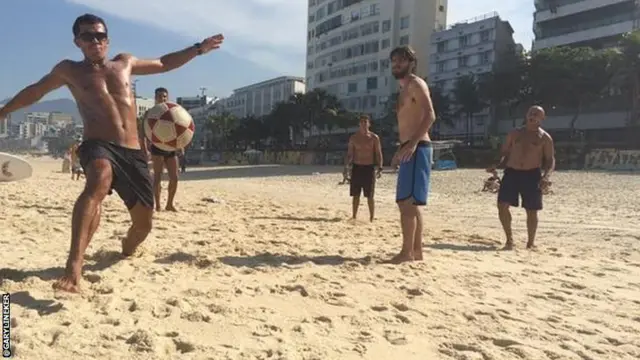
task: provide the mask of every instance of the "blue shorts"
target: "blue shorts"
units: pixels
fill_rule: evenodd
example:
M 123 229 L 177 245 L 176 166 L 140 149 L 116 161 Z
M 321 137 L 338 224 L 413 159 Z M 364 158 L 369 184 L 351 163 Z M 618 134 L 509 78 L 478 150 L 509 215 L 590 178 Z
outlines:
M 418 143 L 415 153 L 408 162 L 401 163 L 398 173 L 396 196 L 396 201 L 398 202 L 413 198 L 414 205 L 426 205 L 429 191 L 430 176 L 433 159 L 433 149 L 430 142 L 422 141 Z

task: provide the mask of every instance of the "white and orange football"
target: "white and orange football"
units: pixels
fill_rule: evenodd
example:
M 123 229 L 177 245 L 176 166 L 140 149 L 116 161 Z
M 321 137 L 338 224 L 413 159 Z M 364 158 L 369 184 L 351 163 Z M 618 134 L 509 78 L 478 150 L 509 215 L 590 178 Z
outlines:
M 144 130 L 146 138 L 155 146 L 160 149 L 166 151 L 175 151 L 179 149 L 184 149 L 192 141 L 195 130 L 195 124 L 190 114 L 181 106 L 175 103 L 169 102 L 157 104 L 146 113 L 144 121 Z

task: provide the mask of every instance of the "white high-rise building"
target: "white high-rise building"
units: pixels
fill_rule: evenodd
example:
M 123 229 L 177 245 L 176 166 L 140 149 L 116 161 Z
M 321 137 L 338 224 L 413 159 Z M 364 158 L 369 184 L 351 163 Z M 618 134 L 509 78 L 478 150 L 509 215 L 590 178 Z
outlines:
M 392 48 L 403 45 L 409 45 L 416 51 L 418 59 L 417 75 L 424 77 L 428 75 L 431 33 L 435 30 L 443 30 L 446 24 L 447 0 L 309 0 L 308 16 L 306 81 L 308 90 L 322 88 L 337 96 L 348 110 L 372 114 L 374 117 L 383 115 L 390 94 L 396 90 L 396 83 L 391 74 L 389 56 Z
M 635 0 L 534 0 L 536 11 L 534 15 L 534 26 L 535 40 L 533 44 L 533 50 L 537 50 L 550 47 L 571 45 L 576 46 L 590 46 L 597 49 L 615 47 L 623 34 L 639 28 L 640 10 L 640 4 Z
M 150 109 L 155 106 L 155 99 L 140 97 L 136 97 L 135 100 L 137 108 L 137 117 L 140 118 L 144 117 L 145 113 Z
M 249 116 L 261 117 L 269 114 L 277 103 L 287 101 L 294 93 L 305 93 L 306 87 L 303 78 L 292 76 L 283 76 L 249 85 L 233 90 L 233 93 L 228 97 L 220 100 L 218 109 L 221 112 L 225 111 L 229 112 L 238 118 L 243 118 Z
M 34 123 L 48 124 L 49 120 L 50 114 L 49 112 L 29 112 L 25 114 L 25 122 Z
M 431 41 L 431 53 L 429 77 L 429 83 L 436 86 L 446 95 L 450 95 L 454 88 L 457 80 L 464 76 L 473 76 L 477 79 L 481 76 L 496 70 L 501 64 L 508 66 L 502 59 L 513 60 L 512 55 L 517 51 L 513 36 L 514 31 L 509 22 L 502 20 L 495 11 L 481 16 L 454 24 L 445 30 L 433 33 Z M 464 136 L 481 135 L 485 133 L 488 122 L 489 111 L 485 110 L 474 115 L 471 124 L 465 115 L 459 119 L 454 119 L 454 127 L 443 126 L 440 122 L 435 124 L 441 135 L 448 136 Z
M 9 132 L 10 118 L 10 114 L 4 118 L 0 118 L 0 137 L 4 137 L 8 136 Z M 0 105 L 0 109 L 1 108 L 5 105 Z

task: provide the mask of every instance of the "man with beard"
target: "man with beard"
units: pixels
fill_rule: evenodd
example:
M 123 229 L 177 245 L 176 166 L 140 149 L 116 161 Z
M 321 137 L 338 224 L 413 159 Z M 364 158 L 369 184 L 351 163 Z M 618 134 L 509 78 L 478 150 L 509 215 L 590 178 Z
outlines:
M 428 87 L 424 80 L 415 75 L 417 60 L 414 50 L 407 46 L 402 46 L 393 50 L 390 55 L 393 76 L 398 80 L 400 88 L 397 105 L 397 112 L 399 139 L 401 144 L 392 161 L 392 167 L 399 165 L 396 195 L 396 201 L 400 209 L 403 244 L 400 253 L 391 259 L 390 263 L 399 263 L 407 261 L 422 260 L 422 241 L 423 221 L 420 206 L 426 206 L 429 189 L 430 175 L 433 158 L 433 151 L 429 134 L 430 129 L 435 120 L 435 115 Z
M 64 276 L 53 284 L 55 289 L 71 292 L 79 292 L 82 269 L 85 251 L 99 224 L 102 201 L 114 190 L 120 195 L 130 213 L 132 224 L 122 242 L 122 256 L 131 256 L 146 238 L 152 228 L 153 200 L 153 189 L 145 152 L 141 149 L 137 125 L 137 111 L 131 85 L 131 76 L 163 73 L 180 67 L 198 56 L 219 48 L 225 38 L 221 34 L 206 38 L 202 42 L 157 59 L 143 60 L 128 54 L 120 54 L 111 59 L 107 58 L 109 39 L 106 24 L 102 18 L 86 13 L 76 19 L 72 28 L 75 45 L 83 52 L 84 60 L 78 61 L 64 60 L 56 65 L 49 74 L 22 90 L 0 110 L 0 117 L 36 102 L 48 93 L 63 86 L 67 86 L 75 99 L 84 123 L 83 143 L 79 148 L 79 159 L 85 173 L 86 182 L 85 187 L 75 204 L 72 215 L 71 246 Z

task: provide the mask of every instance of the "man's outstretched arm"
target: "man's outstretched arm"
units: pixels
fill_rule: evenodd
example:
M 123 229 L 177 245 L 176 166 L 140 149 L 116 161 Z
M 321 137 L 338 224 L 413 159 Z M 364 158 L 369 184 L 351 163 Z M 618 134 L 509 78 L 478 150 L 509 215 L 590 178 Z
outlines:
M 205 54 L 220 47 L 224 39 L 223 35 L 219 34 L 206 39 L 198 46 L 194 45 L 179 51 L 165 55 L 158 59 L 139 59 L 132 56 L 132 75 L 146 75 L 162 73 L 170 71 L 180 67 L 186 64 L 198 55 Z
M 62 75 L 65 65 L 63 61 L 54 67 L 51 72 L 43 77 L 37 82 L 26 87 L 17 94 L 0 109 L 0 119 L 15 111 L 33 104 L 50 92 L 65 85 L 65 81 Z

